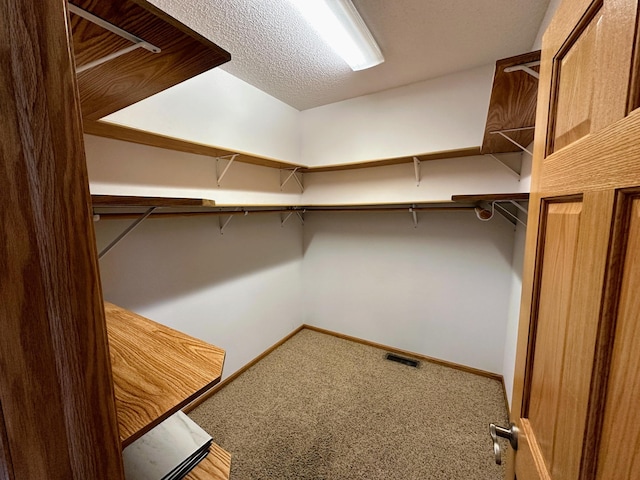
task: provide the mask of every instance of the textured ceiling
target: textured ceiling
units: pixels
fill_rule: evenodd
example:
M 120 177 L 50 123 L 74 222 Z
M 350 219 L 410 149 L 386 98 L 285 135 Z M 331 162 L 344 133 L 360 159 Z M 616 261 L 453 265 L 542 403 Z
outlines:
M 286 0 L 150 0 L 159 7 L 230 52 L 233 60 L 221 68 L 297 109 L 302 110 L 432 78 L 454 72 L 492 63 L 499 59 L 529 51 L 535 39 L 549 0 L 354 0 L 355 5 L 376 39 L 385 57 L 385 63 L 367 70 L 354 72 L 323 43 Z

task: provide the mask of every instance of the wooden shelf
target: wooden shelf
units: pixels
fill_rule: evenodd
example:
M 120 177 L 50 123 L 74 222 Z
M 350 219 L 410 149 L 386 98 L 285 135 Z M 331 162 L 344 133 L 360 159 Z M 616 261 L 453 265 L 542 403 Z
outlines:
M 224 350 L 152 321 L 115 305 L 105 302 L 106 321 L 114 383 L 120 437 L 123 448 L 201 395 L 220 381 L 225 354 Z
M 145 0 L 113 0 L 107 1 L 85 0 L 72 0 L 72 4 L 160 48 L 162 52 L 155 54 L 143 49 L 139 49 L 77 74 L 82 113 L 85 120 L 96 120 L 226 62 L 230 60 L 230 54 L 204 37 L 196 33 Z M 129 41 L 75 14 L 70 14 L 76 65 L 81 66 L 132 45 Z
M 215 201 L 206 199 L 187 198 L 154 197 L 134 196 L 91 195 L 92 203 L 92 207 L 96 208 L 105 207 L 171 207 L 175 208 L 186 207 L 211 207 L 215 206 Z
M 522 151 L 516 146 L 498 134 L 490 132 L 534 126 L 537 100 L 538 80 L 523 71 L 517 71 L 505 73 L 505 68 L 540 60 L 540 50 L 500 60 L 496 63 L 496 67 L 483 142 L 482 147 L 482 154 L 494 153 L 517 152 Z M 534 129 L 507 133 L 510 137 L 525 147 L 533 141 L 534 135 Z M 534 71 L 539 69 L 535 66 Z
M 316 173 L 340 171 L 412 163 L 414 156 L 397 157 L 361 162 L 319 167 L 307 167 L 300 164 L 262 157 L 241 152 L 229 150 L 145 131 L 99 121 L 84 121 L 84 133 L 92 135 L 177 151 L 208 156 L 213 158 L 236 154 L 240 155 L 234 161 L 256 165 L 283 169 L 299 167 L 299 173 Z M 481 155 L 480 146 L 415 155 L 420 161 L 427 161 Z
M 215 443 L 213 443 L 210 452 L 206 458 L 195 467 L 185 478 L 185 480 L 228 480 L 230 475 L 231 459 L 231 455 Z
M 464 195 L 455 195 L 451 197 L 451 201 L 459 203 L 475 203 L 485 201 L 485 202 L 502 201 L 517 201 L 517 202 L 529 200 L 529 193 L 510 193 L 508 194 L 486 194 Z

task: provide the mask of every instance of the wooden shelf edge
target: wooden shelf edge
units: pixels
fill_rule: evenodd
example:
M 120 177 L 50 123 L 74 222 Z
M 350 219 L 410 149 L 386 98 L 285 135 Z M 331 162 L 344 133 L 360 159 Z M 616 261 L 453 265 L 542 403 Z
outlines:
M 91 135 L 172 150 L 177 151 L 207 156 L 215 158 L 238 154 L 237 162 L 275 168 L 302 168 L 302 165 L 230 150 L 177 138 L 101 121 L 90 121 L 84 120 L 84 133 Z
M 458 195 L 454 195 L 450 198 L 453 202 L 462 203 L 474 203 L 484 201 L 488 202 L 497 201 L 529 201 L 529 193 L 508 193 L 506 194 L 480 194 Z
M 210 452 L 205 459 L 198 464 L 185 478 L 185 480 L 228 480 L 230 476 L 231 460 L 231 454 L 226 451 L 214 442 L 211 447 Z
M 298 168 L 300 173 L 319 173 L 368 168 L 412 163 L 414 156 L 421 161 L 427 161 L 474 156 L 482 154 L 480 146 L 426 153 L 408 156 L 387 158 L 368 161 L 313 167 L 226 149 L 132 128 L 100 121 L 89 121 L 85 119 L 84 124 L 84 133 L 92 135 L 177 151 L 214 157 L 220 157 L 238 154 L 237 162 L 282 169 Z
M 216 205 L 214 200 L 207 199 L 189 198 L 156 197 L 140 196 L 97 195 L 91 195 L 92 207 L 96 208 L 105 207 L 213 207 Z

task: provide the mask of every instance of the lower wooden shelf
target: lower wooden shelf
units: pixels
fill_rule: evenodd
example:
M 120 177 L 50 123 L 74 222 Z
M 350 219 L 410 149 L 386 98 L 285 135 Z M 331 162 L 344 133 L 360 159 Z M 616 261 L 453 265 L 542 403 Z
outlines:
M 210 452 L 206 458 L 196 466 L 197 467 L 185 477 L 185 480 L 228 480 L 230 475 L 231 461 L 231 454 L 224 450 L 217 444 L 213 443 Z

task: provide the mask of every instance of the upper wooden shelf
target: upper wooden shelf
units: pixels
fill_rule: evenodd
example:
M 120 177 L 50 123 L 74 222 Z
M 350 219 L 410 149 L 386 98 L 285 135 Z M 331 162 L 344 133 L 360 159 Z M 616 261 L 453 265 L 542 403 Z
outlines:
M 150 320 L 105 301 L 105 311 L 120 437 L 123 448 L 191 402 L 220 381 L 225 356 L 224 350 Z
M 101 195 L 91 195 L 93 208 L 106 207 L 200 207 L 212 207 L 216 205 L 214 200 L 191 198 L 150 197 L 138 196 L 123 196 Z
M 512 201 L 529 201 L 529 193 L 509 193 L 507 194 L 486 194 L 464 195 L 455 195 L 451 197 L 451 201 L 459 203 L 474 203 L 483 201 L 488 202 L 499 201 L 497 202 Z
M 144 0 L 72 0 L 72 4 L 160 48 L 161 52 L 156 54 L 141 48 L 77 74 L 82 113 L 85 120 L 96 120 L 230 60 L 230 54 L 215 44 L 182 24 Z M 76 65 L 80 67 L 101 58 L 130 46 L 131 42 L 75 14 L 70 15 Z
M 531 127 L 535 125 L 535 121 L 538 85 L 538 80 L 524 71 L 505 72 L 505 68 L 540 61 L 540 50 L 497 61 L 482 148 L 482 154 L 512 152 L 521 151 L 518 147 L 498 134 L 492 132 Z M 534 129 L 508 132 L 508 136 L 525 147 L 533 141 L 534 135 Z M 539 67 L 532 67 L 537 71 Z

